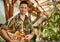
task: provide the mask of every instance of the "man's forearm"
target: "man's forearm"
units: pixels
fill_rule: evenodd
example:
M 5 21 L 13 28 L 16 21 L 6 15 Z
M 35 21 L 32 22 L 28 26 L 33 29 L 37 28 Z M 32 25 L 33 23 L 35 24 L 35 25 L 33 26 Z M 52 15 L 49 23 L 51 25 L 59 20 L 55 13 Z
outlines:
M 31 34 L 32 35 L 34 36 L 35 34 L 34 29 L 30 30 L 32 31 Z
M 32 31 L 31 34 L 33 36 L 36 34 Z
M 7 40 L 5 41 L 11 42 L 11 40 L 7 33 L 3 28 L 1 31 L 2 32 L 2 36 Z

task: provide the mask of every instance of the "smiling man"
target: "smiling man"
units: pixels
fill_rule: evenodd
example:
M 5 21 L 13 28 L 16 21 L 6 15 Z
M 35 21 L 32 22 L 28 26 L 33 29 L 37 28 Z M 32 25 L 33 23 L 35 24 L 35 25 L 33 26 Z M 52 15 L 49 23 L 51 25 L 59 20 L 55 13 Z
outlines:
M 25 38 L 24 39 L 30 42 L 35 42 L 35 38 L 33 39 L 34 36 L 34 30 L 33 31 L 32 24 L 31 24 L 31 21 L 30 18 L 27 17 L 26 12 L 28 11 L 28 3 L 26 1 L 22 1 L 20 2 L 19 9 L 20 9 L 20 13 L 18 14 L 17 15 L 11 19 L 11 21 L 10 22 L 7 22 L 7 26 L 8 26 L 9 32 L 11 32 L 11 33 L 15 33 L 16 31 L 19 31 L 21 34 L 25 35 Z M 5 30 L 2 31 L 3 34 L 5 34 L 4 37 L 11 42 L 13 41 L 11 39 L 9 39 L 9 36 L 6 34 Z M 15 42 L 17 42 L 16 40 Z M 8 36 L 8 37 L 7 36 Z M 6 37 L 7 37 L 7 38 Z M 32 39 L 33 39 L 33 40 Z

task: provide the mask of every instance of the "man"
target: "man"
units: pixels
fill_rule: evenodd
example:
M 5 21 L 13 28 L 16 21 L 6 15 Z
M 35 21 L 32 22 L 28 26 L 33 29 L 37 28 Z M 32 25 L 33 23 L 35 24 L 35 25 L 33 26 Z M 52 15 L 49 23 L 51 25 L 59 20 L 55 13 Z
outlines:
M 26 16 L 26 13 L 28 11 L 28 3 L 26 1 L 22 1 L 20 2 L 20 6 L 19 5 L 20 13 L 14 17 L 12 18 L 10 22 L 7 22 L 7 24 L 10 33 L 11 32 L 11 33 L 15 33 L 16 31 L 19 31 L 20 33 L 25 35 L 25 38 L 23 39 L 27 40 L 31 42 L 30 40 L 32 40 L 33 37 L 34 37 L 34 31 L 33 31 L 32 24 L 31 24 L 31 20 Z M 9 38 L 9 36 L 7 36 L 7 34 L 6 34 L 5 30 L 2 30 L 2 32 L 4 34 L 4 36 L 9 42 L 20 42 L 18 40 L 12 40 Z M 35 40 L 35 39 L 34 40 Z M 32 41 L 33 42 L 33 41 Z M 35 42 L 35 41 L 34 42 Z

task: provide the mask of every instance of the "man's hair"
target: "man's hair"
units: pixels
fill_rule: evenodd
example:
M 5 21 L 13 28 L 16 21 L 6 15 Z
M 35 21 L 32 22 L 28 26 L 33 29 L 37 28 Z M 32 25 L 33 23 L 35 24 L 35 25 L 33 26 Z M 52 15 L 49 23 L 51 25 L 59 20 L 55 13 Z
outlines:
M 27 1 L 21 1 L 19 6 L 21 6 L 21 4 L 27 4 L 28 5 Z

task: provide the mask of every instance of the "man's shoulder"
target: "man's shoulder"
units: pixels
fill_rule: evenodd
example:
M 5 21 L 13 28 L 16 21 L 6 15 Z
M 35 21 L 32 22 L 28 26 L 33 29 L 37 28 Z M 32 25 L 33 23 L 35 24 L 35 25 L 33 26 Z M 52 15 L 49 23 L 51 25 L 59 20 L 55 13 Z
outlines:
M 14 16 L 12 16 L 12 17 L 7 20 L 10 21 L 17 18 L 19 14 L 18 14 Z

